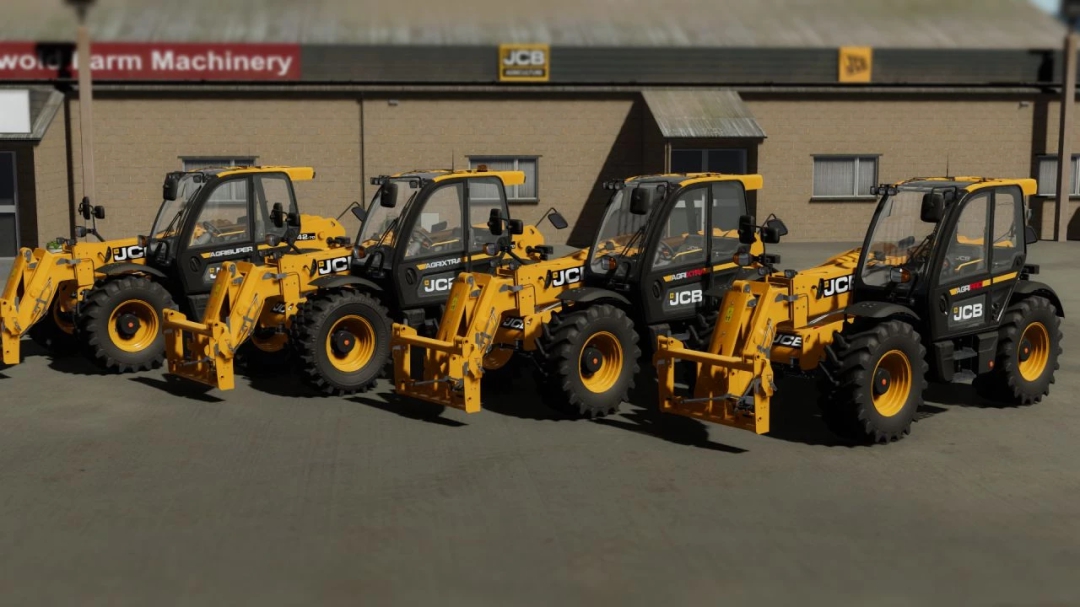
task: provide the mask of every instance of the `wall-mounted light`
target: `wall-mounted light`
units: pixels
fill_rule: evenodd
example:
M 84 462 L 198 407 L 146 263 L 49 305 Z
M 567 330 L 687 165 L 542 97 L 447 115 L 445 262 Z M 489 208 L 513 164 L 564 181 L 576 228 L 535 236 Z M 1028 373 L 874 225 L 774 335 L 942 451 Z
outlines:
M 399 105 L 399 101 L 396 99 L 389 99 L 388 101 L 388 105 L 393 107 Z

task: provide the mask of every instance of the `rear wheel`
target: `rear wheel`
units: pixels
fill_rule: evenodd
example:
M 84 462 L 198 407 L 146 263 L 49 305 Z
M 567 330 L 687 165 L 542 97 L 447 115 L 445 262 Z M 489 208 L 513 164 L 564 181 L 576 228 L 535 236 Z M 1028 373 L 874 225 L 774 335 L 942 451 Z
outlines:
M 546 404 L 570 415 L 593 418 L 614 413 L 625 400 L 633 386 L 640 355 L 638 336 L 631 321 L 624 311 L 611 305 L 601 304 L 553 317 L 545 336 L 541 340 L 541 346 L 546 355 L 537 378 Z
M 989 400 L 1020 405 L 1030 405 L 1038 402 L 1049 393 L 1049 386 L 1055 382 L 1054 373 L 1059 367 L 1058 359 L 1062 351 L 1061 340 L 1060 320 L 1052 303 L 1045 298 L 1036 296 L 1017 301 L 1005 311 L 999 331 L 998 351 L 993 371 L 976 379 L 975 385 L 980 394 Z
M 897 319 L 862 328 L 850 324 L 837 334 L 824 364 L 835 384 L 823 380 L 820 405 L 823 419 L 831 431 L 843 438 L 863 443 L 885 443 L 897 440 L 908 434 L 916 413 L 923 400 L 927 371 L 926 354 L 918 333 L 907 323 Z
M 299 360 L 302 375 L 311 386 L 324 393 L 341 395 L 366 391 L 372 387 L 387 365 L 390 355 L 391 321 L 386 310 L 377 299 L 365 293 L 353 291 L 336 291 L 311 297 L 300 308 L 292 323 L 290 339 Z
M 121 373 L 147 370 L 159 367 L 164 359 L 163 309 L 177 309 L 171 295 L 161 285 L 141 276 L 130 275 L 107 280 L 89 292 L 76 319 L 78 340 L 88 357 L 103 368 Z

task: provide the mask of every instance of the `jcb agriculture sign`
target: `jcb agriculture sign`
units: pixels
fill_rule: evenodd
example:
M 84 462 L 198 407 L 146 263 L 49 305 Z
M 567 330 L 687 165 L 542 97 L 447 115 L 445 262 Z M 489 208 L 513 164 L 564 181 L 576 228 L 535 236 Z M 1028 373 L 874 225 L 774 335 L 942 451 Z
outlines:
M 550 77 L 550 47 L 546 44 L 505 44 L 499 46 L 499 80 L 510 82 L 548 82 Z
M 868 47 L 840 47 L 839 52 L 838 79 L 840 83 L 866 83 L 871 82 L 872 66 L 872 49 Z

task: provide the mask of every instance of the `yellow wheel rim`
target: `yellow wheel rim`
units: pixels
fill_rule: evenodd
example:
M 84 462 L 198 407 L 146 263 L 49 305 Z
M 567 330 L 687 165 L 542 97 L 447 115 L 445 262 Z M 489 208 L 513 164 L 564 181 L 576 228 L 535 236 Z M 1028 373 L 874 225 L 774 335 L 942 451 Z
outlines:
M 325 347 L 328 358 L 332 365 L 338 370 L 345 373 L 353 373 L 365 367 L 373 358 L 376 348 L 376 341 L 375 332 L 370 322 L 361 316 L 349 315 L 336 320 L 327 335 Z
M 511 359 L 513 355 L 513 350 L 502 348 L 494 348 L 483 358 L 483 366 L 485 370 L 490 371 L 498 370 L 507 364 Z
M 1035 381 L 1042 375 L 1049 360 L 1050 346 L 1049 332 L 1043 324 L 1035 322 L 1027 326 L 1024 331 L 1017 349 L 1018 365 L 1021 376 L 1027 381 Z
M 155 341 L 159 334 L 159 318 L 158 313 L 154 306 L 144 300 L 127 300 L 116 307 L 111 314 L 109 320 L 109 333 L 111 341 L 116 347 L 125 352 L 134 353 L 140 352 L 148 347 Z
M 253 336 L 250 339 L 255 347 L 264 352 L 273 353 L 281 351 L 285 346 L 287 342 L 287 335 L 281 333 L 277 333 L 270 337 L 264 339 Z
M 885 353 L 878 362 L 874 370 L 872 392 L 874 406 L 878 413 L 885 417 L 892 417 L 899 413 L 908 401 L 911 391 L 913 375 L 910 360 L 901 350 L 892 350 Z
M 74 305 L 64 310 L 61 302 L 74 302 L 73 294 L 77 285 L 73 282 L 67 282 L 62 285 L 56 294 L 57 300 L 52 307 L 52 316 L 55 323 L 63 332 L 69 335 L 73 335 L 75 330 L 74 324 L 72 318 L 72 308 Z
M 622 372 L 624 362 L 623 350 L 619 341 L 614 335 L 608 332 L 600 332 L 590 336 L 579 353 L 579 374 L 585 388 L 594 393 L 603 393 L 613 388 Z

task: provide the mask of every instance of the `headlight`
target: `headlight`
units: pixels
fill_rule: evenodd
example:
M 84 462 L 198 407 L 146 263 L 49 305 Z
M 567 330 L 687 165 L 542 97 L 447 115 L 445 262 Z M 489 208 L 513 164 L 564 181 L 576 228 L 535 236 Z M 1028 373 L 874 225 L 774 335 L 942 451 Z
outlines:
M 484 245 L 483 249 L 484 253 L 490 256 L 494 256 L 498 254 L 499 248 L 497 243 L 489 243 Z

